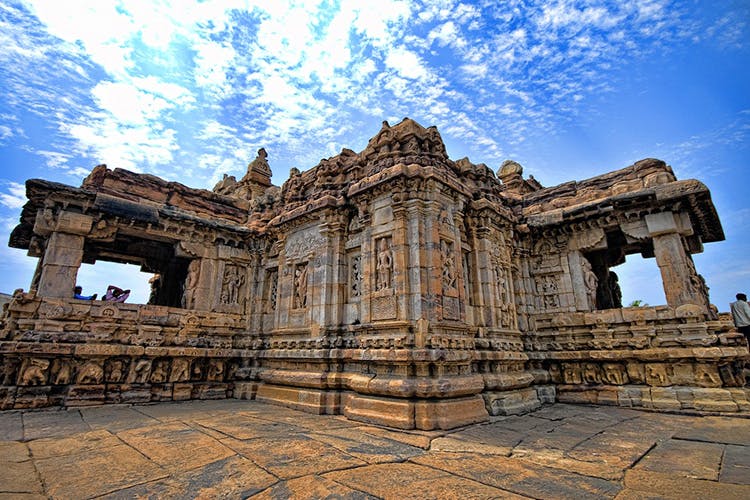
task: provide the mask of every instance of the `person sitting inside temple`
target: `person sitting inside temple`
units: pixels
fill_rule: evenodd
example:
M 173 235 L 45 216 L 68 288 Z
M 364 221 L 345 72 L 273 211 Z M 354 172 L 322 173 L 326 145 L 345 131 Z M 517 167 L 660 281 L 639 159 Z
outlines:
M 75 286 L 74 289 L 74 298 L 80 300 L 94 300 L 97 298 L 97 294 L 94 294 L 90 296 L 86 296 L 82 295 L 82 287 L 80 286 Z
M 129 297 L 131 290 L 124 290 L 118 287 L 113 285 L 109 285 L 105 294 L 102 300 L 107 301 L 120 302 L 124 302 Z

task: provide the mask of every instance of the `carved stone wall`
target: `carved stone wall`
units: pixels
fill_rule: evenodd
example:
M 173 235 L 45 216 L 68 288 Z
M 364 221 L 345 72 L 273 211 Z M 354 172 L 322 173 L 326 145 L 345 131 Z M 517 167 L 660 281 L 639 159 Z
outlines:
M 718 319 L 690 255 L 724 236 L 707 189 L 697 181 L 678 181 L 665 163 L 651 159 L 587 180 L 545 188 L 513 161 L 504 162 L 496 176 L 486 165 L 448 158 L 438 131 L 407 119 L 392 127 L 386 122 L 361 153 L 346 149 L 303 173 L 294 168 L 282 187 L 271 186 L 268 154 L 261 148 L 242 179 L 226 176 L 209 192 L 152 177 L 98 165 L 79 188 L 38 180 L 27 181 L 28 201 L 9 243 L 40 259 L 28 293 L 17 291 L 2 319 L 0 407 L 11 408 L 228 397 L 251 398 L 402 428 L 445 429 L 488 419 L 489 415 L 521 413 L 556 400 L 678 410 L 747 411 L 750 405 L 741 366 L 748 347 L 727 321 Z M 99 260 L 134 263 L 153 274 L 150 304 L 124 304 L 72 299 L 79 264 Z M 668 304 L 643 308 L 623 308 L 615 268 L 633 253 L 657 260 Z

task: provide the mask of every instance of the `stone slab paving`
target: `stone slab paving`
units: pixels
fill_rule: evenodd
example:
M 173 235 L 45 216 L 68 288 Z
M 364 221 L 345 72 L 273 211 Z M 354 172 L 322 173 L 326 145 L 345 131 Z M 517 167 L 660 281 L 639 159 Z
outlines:
M 526 415 L 493 418 L 491 422 L 448 431 L 402 431 L 354 422 L 339 416 L 319 416 L 253 401 L 226 400 L 53 410 L 0 412 L 0 498 L 71 498 L 248 498 L 271 499 L 302 498 L 534 498 L 539 499 L 750 498 L 750 419 L 734 416 L 687 416 L 608 407 L 556 404 Z

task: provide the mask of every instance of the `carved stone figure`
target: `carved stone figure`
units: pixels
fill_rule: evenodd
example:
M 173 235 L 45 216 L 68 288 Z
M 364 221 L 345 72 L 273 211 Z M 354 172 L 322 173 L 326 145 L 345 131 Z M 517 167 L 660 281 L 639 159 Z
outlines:
M 188 266 L 188 271 L 183 294 L 182 307 L 186 309 L 193 309 L 195 302 L 195 295 L 200 273 L 200 266 L 201 264 L 199 259 L 193 259 Z
M 2 359 L 2 377 L 3 385 L 7 386 L 11 386 L 15 384 L 21 362 L 19 358 L 7 356 Z
M 150 293 L 149 297 L 148 304 L 157 304 L 160 292 L 161 282 L 161 274 L 154 274 L 149 280 L 150 289 Z M 185 307 L 185 303 L 183 298 L 182 306 Z
M 223 178 L 213 187 L 213 191 L 219 194 L 226 195 L 232 192 L 237 182 L 235 176 L 228 176 L 227 174 L 223 174 Z
M 619 279 L 616 273 L 612 271 L 609 271 L 608 276 L 608 286 L 612 299 L 611 308 L 622 308 L 622 293 L 619 284 Z
M 26 363 L 23 369 L 19 383 L 19 385 L 27 386 L 38 385 L 45 385 L 47 382 L 47 370 L 50 364 L 50 361 L 46 359 L 34 358 L 30 358 Z
M 107 361 L 106 366 L 106 378 L 107 382 L 118 383 L 122 381 L 124 377 L 124 372 L 125 364 L 123 360 L 119 359 L 112 359 Z
M 452 244 L 442 239 L 441 244 L 442 274 L 443 289 L 448 292 L 452 291 L 456 291 L 457 273 L 452 248 Z
M 361 255 L 356 255 L 352 257 L 350 264 L 349 297 L 356 298 L 361 295 L 361 282 L 362 278 L 361 261 Z
M 240 269 L 236 266 L 227 266 L 224 272 L 222 293 L 221 298 L 223 304 L 238 304 L 239 291 L 245 280 L 245 276 L 241 274 Z
M 225 362 L 222 360 L 211 360 L 209 363 L 207 378 L 207 380 L 214 381 L 222 381 L 223 379 L 225 367 Z
M 294 308 L 299 309 L 307 307 L 307 280 L 308 282 L 307 271 L 308 266 L 307 263 L 296 266 L 294 278 Z
M 172 363 L 171 372 L 169 378 L 169 382 L 182 382 L 188 380 L 190 377 L 190 364 L 188 360 L 183 358 L 175 358 Z
M 277 304 L 278 273 L 277 269 L 268 272 L 268 288 L 267 305 L 266 312 L 272 312 L 276 310 Z
M 382 238 L 378 241 L 377 252 L 377 271 L 376 290 L 380 291 L 386 289 L 391 288 L 392 284 L 393 260 L 392 252 L 388 245 L 387 238 Z
M 599 372 L 599 368 L 597 364 L 591 363 L 585 363 L 583 366 L 583 378 L 585 383 L 592 384 L 597 384 L 601 382 L 601 378 Z
M 87 361 L 82 365 L 78 371 L 77 382 L 79 384 L 100 384 L 104 378 L 104 374 L 102 366 L 98 361 Z
M 132 366 L 131 372 L 129 378 L 129 383 L 143 384 L 148 382 L 152 361 L 149 359 L 138 359 Z
M 666 368 L 664 364 L 660 363 L 650 363 L 646 365 L 646 381 L 649 385 L 660 386 L 664 386 L 669 385 L 668 377 Z
M 626 384 L 628 380 L 626 371 L 623 366 L 618 363 L 604 363 L 603 366 L 604 374 L 603 379 L 608 383 L 614 385 L 622 385 Z
M 591 264 L 586 257 L 581 257 L 581 264 L 583 275 L 583 279 L 586 293 L 589 303 L 589 307 L 596 310 L 597 306 L 596 300 L 598 283 L 598 279 L 592 268 Z
M 205 359 L 198 358 L 191 361 L 191 368 L 190 379 L 195 381 L 199 381 L 204 379 L 206 371 L 205 364 Z
M 164 359 L 160 359 L 153 363 L 153 368 L 151 372 L 150 381 L 153 383 L 163 383 L 167 381 L 168 377 L 168 373 L 169 361 Z
M 65 385 L 71 383 L 73 376 L 72 362 L 67 359 L 58 359 L 53 363 L 52 372 L 53 373 L 52 380 L 52 384 L 57 385 Z
M 563 378 L 566 384 L 579 384 L 583 383 L 583 379 L 580 365 L 573 363 L 565 363 L 563 366 Z

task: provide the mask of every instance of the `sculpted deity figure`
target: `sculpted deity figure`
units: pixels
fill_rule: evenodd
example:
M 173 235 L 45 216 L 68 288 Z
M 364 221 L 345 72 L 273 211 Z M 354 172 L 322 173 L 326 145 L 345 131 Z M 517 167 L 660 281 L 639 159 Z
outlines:
M 352 258 L 351 263 L 351 270 L 350 297 L 359 297 L 361 293 L 361 256 L 357 255 Z
M 294 308 L 305 308 L 307 305 L 307 264 L 303 264 L 298 266 L 295 271 L 294 282 L 294 288 L 295 292 L 294 299 Z
M 582 257 L 581 264 L 584 284 L 589 302 L 589 304 L 592 309 L 596 309 L 596 295 L 598 283 L 598 279 L 592 268 L 590 262 L 584 257 Z
M 268 300 L 266 310 L 265 312 L 272 312 L 276 310 L 276 304 L 278 281 L 278 270 L 273 270 L 268 273 Z
M 282 185 L 281 196 L 284 201 L 296 201 L 302 199 L 303 182 L 300 170 L 293 167 L 290 171 L 288 180 Z
M 378 243 L 377 256 L 377 271 L 376 290 L 383 290 L 391 287 L 391 283 L 393 267 L 393 258 L 392 253 L 385 238 L 381 238 Z
M 456 279 L 457 281 L 455 261 L 452 254 L 451 244 L 442 239 L 441 244 L 441 255 L 443 263 L 442 276 L 444 290 L 448 291 L 452 291 L 456 290 Z
M 238 304 L 239 290 L 244 283 L 245 277 L 240 271 L 237 266 L 227 266 L 223 278 L 222 302 L 226 304 Z
M 182 302 L 182 308 L 190 309 L 194 307 L 194 303 L 196 288 L 198 283 L 200 270 L 200 259 L 193 259 L 188 266 L 188 272 L 185 285 Z

